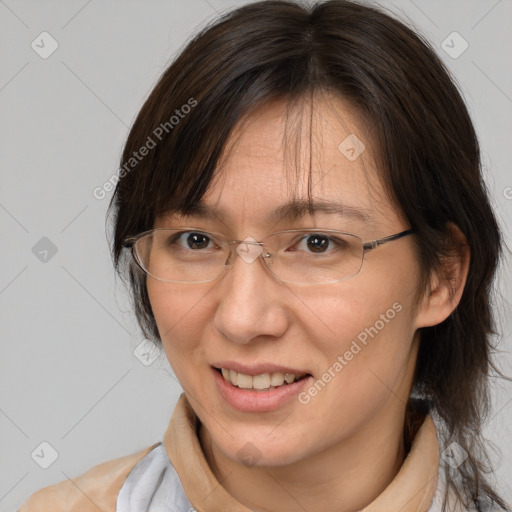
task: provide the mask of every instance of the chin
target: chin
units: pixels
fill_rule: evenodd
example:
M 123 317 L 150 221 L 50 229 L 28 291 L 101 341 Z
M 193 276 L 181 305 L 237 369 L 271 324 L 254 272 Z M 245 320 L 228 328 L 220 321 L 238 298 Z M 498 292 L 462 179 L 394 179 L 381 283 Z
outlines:
M 302 459 L 306 454 L 304 447 L 304 441 L 293 441 L 288 435 L 281 437 L 275 437 L 269 440 L 267 428 L 265 432 L 257 433 L 249 431 L 242 435 L 238 435 L 233 431 L 233 437 L 224 437 L 219 444 L 214 437 L 217 432 L 209 433 L 214 443 L 224 452 L 225 456 L 237 463 L 241 463 L 249 467 L 255 466 L 264 467 L 274 467 L 283 466 L 294 463 Z

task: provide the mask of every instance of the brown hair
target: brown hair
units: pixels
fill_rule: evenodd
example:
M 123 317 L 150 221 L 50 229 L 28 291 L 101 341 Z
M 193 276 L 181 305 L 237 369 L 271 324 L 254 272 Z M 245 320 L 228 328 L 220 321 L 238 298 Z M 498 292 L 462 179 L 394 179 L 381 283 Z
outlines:
M 481 433 L 489 402 L 487 379 L 493 367 L 491 359 L 494 324 L 491 306 L 492 285 L 501 250 L 501 235 L 482 179 L 478 141 L 469 114 L 458 88 L 428 42 L 404 24 L 381 10 L 345 0 L 331 0 L 308 7 L 297 2 L 268 0 L 251 4 L 225 14 L 194 37 L 166 70 L 142 108 L 130 132 L 122 156 L 120 178 L 110 205 L 114 227 L 112 249 L 116 269 L 122 276 L 124 238 L 152 228 L 157 214 L 170 210 L 191 212 L 207 190 L 233 127 L 258 105 L 280 98 L 298 102 L 317 91 L 330 91 L 349 101 L 364 116 L 375 138 L 382 180 L 388 192 L 416 232 L 415 241 L 423 274 L 421 293 L 426 289 L 431 271 L 442 269 L 443 257 L 450 252 L 449 222 L 457 225 L 466 238 L 471 256 L 468 278 L 459 305 L 443 323 L 422 330 L 413 392 L 427 400 L 431 411 L 439 415 L 446 428 L 446 444 L 456 441 L 469 455 L 456 472 L 447 474 L 450 485 L 466 505 L 472 504 L 483 510 L 486 502 L 506 506 L 482 475 L 487 471 Z M 130 264 L 128 272 L 135 311 L 144 336 L 160 340 L 146 289 L 146 276 Z M 140 148 L 149 146 L 155 144 L 131 169 L 127 163 Z

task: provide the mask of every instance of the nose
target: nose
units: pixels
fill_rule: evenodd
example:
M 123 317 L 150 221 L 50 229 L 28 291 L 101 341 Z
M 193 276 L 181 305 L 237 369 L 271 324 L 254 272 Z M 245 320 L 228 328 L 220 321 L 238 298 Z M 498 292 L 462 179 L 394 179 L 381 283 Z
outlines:
M 230 260 L 232 266 L 223 276 L 217 288 L 218 305 L 215 313 L 214 322 L 215 328 L 225 337 L 235 343 L 246 344 L 255 338 L 263 336 L 280 338 L 289 327 L 290 315 L 286 306 L 287 300 L 287 289 L 280 281 L 276 280 L 266 268 L 260 256 L 263 249 L 260 245 L 254 243 L 254 239 L 247 238 L 247 243 L 241 242 L 232 252 Z

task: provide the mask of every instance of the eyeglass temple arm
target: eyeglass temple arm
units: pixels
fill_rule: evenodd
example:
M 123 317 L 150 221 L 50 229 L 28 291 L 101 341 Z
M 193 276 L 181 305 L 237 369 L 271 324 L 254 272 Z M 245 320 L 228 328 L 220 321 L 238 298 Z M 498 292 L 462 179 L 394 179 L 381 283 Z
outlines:
M 122 246 L 125 248 L 129 248 L 133 247 L 134 244 L 137 239 L 137 237 L 128 237 L 122 242 Z
M 415 232 L 412 228 L 387 237 L 364 243 L 363 246 L 364 252 L 369 251 L 374 249 L 381 245 L 382 245 L 388 242 L 393 241 L 406 236 Z

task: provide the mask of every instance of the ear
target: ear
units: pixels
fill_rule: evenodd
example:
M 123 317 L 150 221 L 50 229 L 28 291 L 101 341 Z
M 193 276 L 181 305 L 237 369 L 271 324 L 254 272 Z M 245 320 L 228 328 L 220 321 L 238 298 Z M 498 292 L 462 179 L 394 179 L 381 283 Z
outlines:
M 417 312 L 415 326 L 417 328 L 432 326 L 442 323 L 454 311 L 461 299 L 468 273 L 470 260 L 470 250 L 465 237 L 457 226 L 450 221 L 446 227 L 447 244 L 450 255 L 441 257 L 441 270 L 432 272 L 429 287 L 425 292 Z

